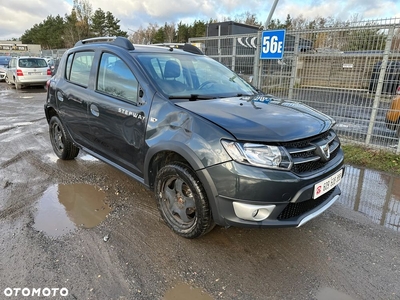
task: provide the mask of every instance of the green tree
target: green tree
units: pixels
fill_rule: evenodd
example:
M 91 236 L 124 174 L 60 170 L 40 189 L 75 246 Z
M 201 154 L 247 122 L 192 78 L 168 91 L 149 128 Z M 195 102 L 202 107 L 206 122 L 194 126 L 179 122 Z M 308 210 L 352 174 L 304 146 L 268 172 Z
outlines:
M 106 34 L 106 24 L 105 26 L 106 20 L 106 15 L 104 11 L 100 8 L 96 10 L 91 18 L 91 33 L 95 36 L 105 36 Z
M 64 47 L 64 41 L 62 36 L 64 29 L 64 21 L 62 17 L 58 16 L 54 17 L 50 15 L 43 22 L 39 24 L 35 24 L 31 29 L 25 31 L 25 32 L 21 37 L 21 42 L 27 44 L 40 44 L 43 49 L 62 48 Z
M 189 33 L 189 29 L 188 25 L 184 24 L 181 21 L 177 26 L 177 33 L 176 42 L 180 43 L 185 42 L 187 42 L 190 36 Z
M 118 24 L 120 21 L 119 19 L 115 18 L 111 12 L 107 11 L 106 16 L 106 20 L 105 24 L 106 34 L 108 36 L 120 36 L 127 37 L 127 32 L 120 29 L 120 25 Z
M 193 24 L 194 25 L 189 26 L 188 29 L 189 37 L 204 37 L 206 34 L 206 30 L 207 26 L 205 22 L 198 20 L 200 21 L 195 20 Z

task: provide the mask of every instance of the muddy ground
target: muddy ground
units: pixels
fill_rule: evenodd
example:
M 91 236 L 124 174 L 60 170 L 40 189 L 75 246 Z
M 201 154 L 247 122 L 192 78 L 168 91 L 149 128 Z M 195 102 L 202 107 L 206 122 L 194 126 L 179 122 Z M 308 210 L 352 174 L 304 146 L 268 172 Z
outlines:
M 50 298 L 55 299 L 301 299 L 331 300 L 336 299 L 400 299 L 400 232 L 379 224 L 367 216 L 345 205 L 347 195 L 342 195 L 342 203 L 336 203 L 325 213 L 298 229 L 248 229 L 216 227 L 211 233 L 199 239 L 187 240 L 176 235 L 161 221 L 152 193 L 124 174 L 82 152 L 74 161 L 61 161 L 54 155 L 49 140 L 47 123 L 44 116 L 45 89 L 41 88 L 29 88 L 18 91 L 0 82 L 0 299 Z

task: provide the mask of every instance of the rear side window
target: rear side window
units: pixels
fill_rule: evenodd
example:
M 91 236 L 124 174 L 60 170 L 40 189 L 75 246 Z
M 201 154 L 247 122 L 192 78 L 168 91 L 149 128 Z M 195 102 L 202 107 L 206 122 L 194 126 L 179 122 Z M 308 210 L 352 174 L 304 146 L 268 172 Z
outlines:
M 100 64 L 97 85 L 97 90 L 108 95 L 135 103 L 137 103 L 138 91 L 138 83 L 134 75 L 125 62 L 118 57 L 112 54 L 108 53 L 103 53 Z
M 87 87 L 89 82 L 90 76 L 90 72 L 92 65 L 94 56 L 94 52 L 79 52 L 70 54 L 67 60 L 66 73 L 66 79 L 74 83 Z
M 36 58 L 20 58 L 18 62 L 18 67 L 23 68 L 44 68 L 48 67 L 47 63 L 44 59 Z

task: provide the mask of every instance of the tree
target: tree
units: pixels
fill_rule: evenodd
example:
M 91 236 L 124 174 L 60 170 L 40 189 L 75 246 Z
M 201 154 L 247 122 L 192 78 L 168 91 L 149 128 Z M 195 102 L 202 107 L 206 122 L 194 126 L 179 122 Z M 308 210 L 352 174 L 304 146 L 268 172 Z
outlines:
M 111 12 L 107 11 L 106 16 L 105 29 L 106 27 L 106 35 L 109 36 L 118 36 L 127 37 L 127 32 L 120 30 L 120 25 L 118 24 L 120 21 L 119 19 L 115 18 Z
M 181 22 L 180 22 L 177 27 L 177 35 L 176 42 L 180 43 L 185 42 L 187 42 L 190 36 L 189 33 L 189 29 L 188 25 L 184 24 Z
M 25 32 L 21 37 L 21 42 L 27 44 L 40 44 L 43 49 L 47 49 L 62 48 L 64 47 L 63 33 L 64 29 L 64 22 L 62 17 L 58 16 L 54 17 L 50 15 L 43 22 L 39 24 L 35 24 L 31 29 L 25 31 Z
M 195 20 L 193 25 L 189 27 L 188 34 L 189 32 L 190 37 L 204 37 L 206 34 L 206 30 L 207 26 L 206 26 L 205 22 L 198 20 L 200 21 Z
M 105 26 L 106 20 L 106 15 L 104 11 L 100 8 L 98 9 L 97 9 L 91 18 L 91 33 L 95 36 L 105 36 L 106 34 L 106 24 Z

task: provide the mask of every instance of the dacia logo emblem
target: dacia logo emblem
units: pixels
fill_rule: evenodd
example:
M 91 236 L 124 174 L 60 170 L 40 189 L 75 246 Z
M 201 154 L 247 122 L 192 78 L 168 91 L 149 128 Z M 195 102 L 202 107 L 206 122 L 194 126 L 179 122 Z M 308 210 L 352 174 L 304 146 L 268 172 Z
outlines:
M 321 157 L 324 161 L 328 161 L 330 157 L 330 153 L 329 144 L 326 144 L 322 146 L 319 146 L 320 150 Z

